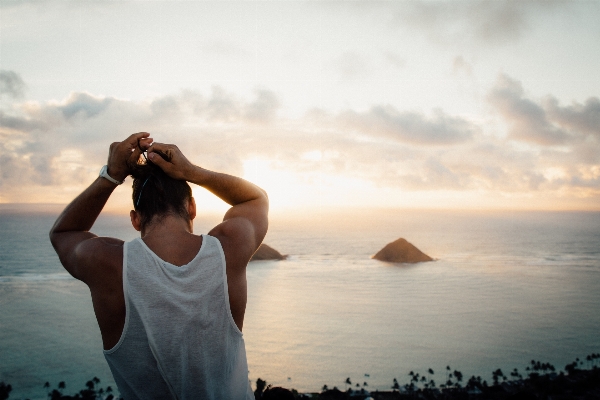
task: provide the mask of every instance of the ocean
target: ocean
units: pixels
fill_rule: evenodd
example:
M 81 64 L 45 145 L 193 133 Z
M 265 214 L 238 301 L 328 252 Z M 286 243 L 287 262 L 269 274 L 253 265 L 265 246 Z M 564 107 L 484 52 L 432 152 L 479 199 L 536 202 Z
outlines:
M 506 374 L 516 368 L 523 373 L 531 359 L 553 363 L 559 370 L 575 359 L 600 350 L 600 212 L 554 212 L 374 210 L 323 211 L 273 216 L 265 242 L 289 257 L 285 260 L 252 262 L 248 267 L 248 303 L 244 326 L 250 381 L 262 378 L 269 383 L 303 391 L 319 391 L 324 385 L 346 389 L 346 377 L 368 390 L 389 390 L 395 377 L 401 384 L 408 383 L 410 370 L 425 375 L 430 367 L 437 385 L 445 381 L 446 366 L 461 371 L 466 378 L 476 374 L 491 382 L 491 371 L 501 368 Z M 115 386 L 102 354 L 102 346 L 87 287 L 69 276 L 61 266 L 46 236 L 57 214 L 0 211 L 0 380 L 13 385 L 12 399 L 46 399 L 44 383 L 66 381 L 66 393 L 78 392 L 94 375 L 101 380 L 100 387 Z M 437 261 L 412 265 L 392 264 L 370 259 L 381 247 L 402 236 Z M 91 231 L 128 240 L 137 236 L 125 215 L 102 215 Z M 195 232 L 206 232 L 219 221 L 218 217 L 206 215 L 196 219 Z

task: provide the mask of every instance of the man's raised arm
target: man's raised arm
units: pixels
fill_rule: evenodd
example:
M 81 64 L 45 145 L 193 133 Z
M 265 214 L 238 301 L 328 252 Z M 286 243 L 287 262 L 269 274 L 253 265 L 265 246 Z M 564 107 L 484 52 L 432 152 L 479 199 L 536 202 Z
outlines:
M 99 176 L 93 183 L 69 204 L 59 216 L 49 233 L 51 242 L 61 262 L 67 271 L 74 277 L 88 283 L 86 277 L 88 272 L 86 262 L 89 258 L 95 256 L 98 245 L 107 244 L 106 239 L 101 243 L 92 240 L 98 237 L 89 231 L 117 185 L 117 184 Z M 137 160 L 141 153 L 141 146 L 148 147 L 152 141 L 148 133 L 141 132 L 132 135 L 123 142 L 114 142 L 110 147 L 107 168 L 108 176 L 121 183 L 129 174 L 129 164 Z
M 268 228 L 268 198 L 266 192 L 257 186 L 241 178 L 208 170 L 194 165 L 188 160 L 175 145 L 155 143 L 148 151 L 148 158 L 173 178 L 187 181 L 198 185 L 208 190 L 232 206 L 226 213 L 222 222 L 208 233 L 219 238 L 224 248 L 229 262 L 244 266 L 262 242 Z M 165 155 L 166 160 L 153 152 L 158 152 Z

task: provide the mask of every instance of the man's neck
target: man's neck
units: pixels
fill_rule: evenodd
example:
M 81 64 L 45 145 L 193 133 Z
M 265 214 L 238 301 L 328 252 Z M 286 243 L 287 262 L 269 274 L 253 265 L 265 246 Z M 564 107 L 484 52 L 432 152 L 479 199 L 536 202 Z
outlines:
M 159 218 L 155 217 L 141 230 L 141 237 L 144 239 L 149 239 L 152 237 L 169 237 L 181 235 L 185 235 L 193 233 L 193 222 L 178 215 L 168 214 Z
M 145 228 L 142 233 L 142 239 L 147 246 L 161 259 L 174 265 L 180 266 L 189 263 L 197 254 L 201 247 L 203 237 L 192 234 L 193 230 L 192 222 L 178 216 L 168 215 L 149 224 Z

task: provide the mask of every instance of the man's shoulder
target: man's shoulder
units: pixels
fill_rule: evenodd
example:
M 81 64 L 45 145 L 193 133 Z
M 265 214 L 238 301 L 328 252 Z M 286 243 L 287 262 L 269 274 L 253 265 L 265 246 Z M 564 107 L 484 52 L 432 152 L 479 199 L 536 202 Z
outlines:
M 116 238 L 106 237 L 95 237 L 84 241 L 79 244 L 76 249 L 77 258 L 80 263 L 79 269 L 82 273 L 82 281 L 90 285 L 108 275 L 122 271 L 123 259 L 123 251 L 124 241 Z
M 226 261 L 229 267 L 237 266 L 244 267 L 256 249 L 254 231 L 254 226 L 247 220 L 243 218 L 231 218 L 214 227 L 208 234 L 218 239 L 222 247 L 226 257 Z
M 122 253 L 123 249 L 124 241 L 120 239 L 109 237 L 102 237 L 98 236 L 98 237 L 91 238 L 81 242 L 78 247 L 77 250 L 82 252 L 82 255 L 87 254 L 92 254 L 97 257 L 100 256 L 111 256 L 117 253 Z

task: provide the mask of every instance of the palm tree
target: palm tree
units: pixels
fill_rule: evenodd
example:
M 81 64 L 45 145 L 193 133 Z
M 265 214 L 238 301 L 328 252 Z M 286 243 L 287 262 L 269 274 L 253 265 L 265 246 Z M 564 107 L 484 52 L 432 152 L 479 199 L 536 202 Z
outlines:
M 429 382 L 427 386 L 431 387 L 435 387 L 435 383 L 432 378 L 432 375 L 434 375 L 434 372 L 432 368 L 429 368 L 427 372 L 428 372 L 429 376 Z
M 410 387 L 411 385 L 411 390 L 414 390 L 414 388 L 418 388 L 418 384 L 420 379 L 420 375 L 419 373 L 415 373 L 412 378 L 411 380 Z
M 0 400 L 5 400 L 9 398 L 10 392 L 12 391 L 12 387 L 9 383 L 8 385 L 1 381 L 0 382 Z
M 259 400 L 261 396 L 266 387 L 267 382 L 263 380 L 260 378 L 258 378 L 256 382 L 256 388 L 254 392 L 255 399 Z
M 460 387 L 460 382 L 462 381 L 463 375 L 460 371 L 455 370 L 454 373 L 453 373 L 456 378 L 457 381 L 455 385 L 456 387 Z
M 503 377 L 505 381 L 506 379 L 506 378 L 500 368 L 495 371 L 493 371 L 493 380 L 495 385 L 497 385 L 499 382 L 499 378 Z

